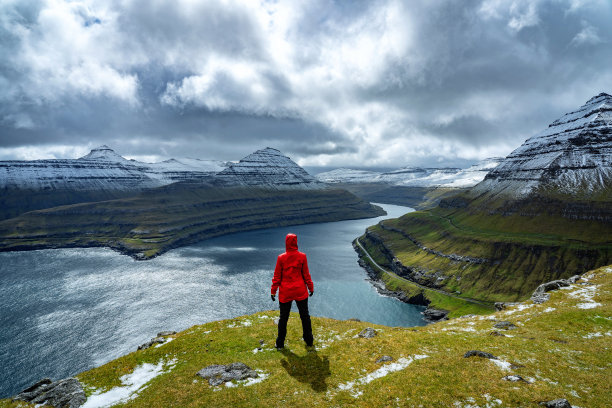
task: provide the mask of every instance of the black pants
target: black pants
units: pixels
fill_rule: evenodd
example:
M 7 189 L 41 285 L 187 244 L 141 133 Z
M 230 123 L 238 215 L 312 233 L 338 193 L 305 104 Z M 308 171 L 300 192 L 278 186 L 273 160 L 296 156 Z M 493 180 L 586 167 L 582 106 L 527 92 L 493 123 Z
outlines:
M 311 322 L 308 309 L 308 298 L 296 302 L 299 312 L 301 320 L 303 332 L 303 338 L 307 345 L 312 345 L 313 341 Z M 292 300 L 285 303 L 279 302 L 280 306 L 280 317 L 278 325 L 278 336 L 276 342 L 276 347 L 283 347 L 287 329 L 287 324 L 292 304 Z

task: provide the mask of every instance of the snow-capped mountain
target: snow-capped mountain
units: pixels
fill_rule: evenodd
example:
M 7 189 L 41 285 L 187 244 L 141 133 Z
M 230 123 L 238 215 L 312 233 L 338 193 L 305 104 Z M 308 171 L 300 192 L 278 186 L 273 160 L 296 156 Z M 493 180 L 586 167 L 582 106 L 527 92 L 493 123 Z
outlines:
M 267 147 L 250 154 L 242 159 L 237 163 L 230 164 L 227 168 L 216 175 L 216 178 L 229 185 L 255 186 L 265 186 L 281 188 L 319 189 L 327 187 L 308 173 L 288 157 L 283 155 L 279 150 Z
M 548 128 L 528 139 L 501 162 L 496 168 L 489 172 L 484 180 L 472 189 L 472 194 L 482 194 L 508 196 L 518 198 L 526 196 L 536 189 L 552 190 L 572 194 L 577 192 L 589 194 L 609 188 L 612 182 L 612 96 L 605 93 L 601 93 L 589 100 L 575 112 L 568 113 L 551 123 Z
M 397 186 L 426 187 L 471 187 L 482 181 L 487 173 L 499 163 L 503 159 L 497 158 L 490 158 L 479 162 L 466 169 L 452 168 L 430 168 L 408 167 L 382 173 L 378 172 L 348 169 L 338 169 L 318 174 L 317 177 L 320 181 L 328 183 L 384 183 Z
M 64 189 L 82 191 L 118 190 L 123 191 L 133 190 L 135 191 L 170 184 L 179 181 L 205 179 L 224 169 L 227 165 L 223 162 L 192 159 L 170 160 L 158 163 L 145 163 L 126 159 L 119 155 L 107 146 L 100 146 L 79 159 L 64 159 L 21 161 L 0 161 L 0 188 L 13 188 L 35 190 L 51 190 Z

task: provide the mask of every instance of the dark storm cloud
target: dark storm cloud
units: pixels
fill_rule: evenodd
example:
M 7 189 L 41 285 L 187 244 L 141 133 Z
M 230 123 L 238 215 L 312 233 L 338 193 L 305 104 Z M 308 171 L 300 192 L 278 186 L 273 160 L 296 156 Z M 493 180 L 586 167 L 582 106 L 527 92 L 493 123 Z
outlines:
M 0 159 L 47 157 L 51 155 L 85 153 L 86 148 L 107 143 L 126 156 L 159 158 L 182 157 L 237 159 L 262 146 L 277 147 L 302 164 L 317 166 L 346 166 L 461 165 L 488 156 L 505 155 L 566 111 L 573 110 L 600 91 L 612 92 L 612 46 L 612 5 L 604 0 L 489 0 L 421 2 L 371 1 L 343 3 L 316 1 L 300 4 L 294 2 L 178 1 L 69 2 L 49 0 L 42 2 L 4 2 L 0 10 Z

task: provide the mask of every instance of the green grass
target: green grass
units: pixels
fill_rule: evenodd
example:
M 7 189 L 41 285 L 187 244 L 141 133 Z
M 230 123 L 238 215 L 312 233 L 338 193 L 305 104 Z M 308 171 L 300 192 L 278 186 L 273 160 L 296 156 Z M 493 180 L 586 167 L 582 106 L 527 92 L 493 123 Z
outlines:
M 288 325 L 287 352 L 281 353 L 271 347 L 277 332 L 273 320 L 279 311 L 271 311 L 195 326 L 174 336 L 174 340 L 160 347 L 134 352 L 76 376 L 86 385 L 87 393 L 102 392 L 121 385 L 120 377 L 131 372 L 141 364 L 176 360 L 176 364 L 154 379 L 132 400 L 119 407 L 338 407 L 342 406 L 473 407 L 538 407 L 538 402 L 561 398 L 567 398 L 572 405 L 592 408 L 607 407 L 612 390 L 612 266 L 586 274 L 589 283 L 554 292 L 549 301 L 540 305 L 526 304 L 487 316 L 465 317 L 416 328 L 397 328 L 374 325 L 366 322 L 342 321 L 325 318 L 313 318 L 316 352 L 308 352 L 301 341 L 301 327 L 297 314 L 292 314 Z M 266 380 L 250 386 L 212 387 L 194 374 L 209 364 L 224 364 L 238 361 L 267 374 Z M 396 359 L 427 355 L 404 368 L 366 383 L 363 379 L 383 366 L 375 361 L 384 354 Z M 505 371 L 490 360 L 478 357 L 464 358 L 465 352 L 473 349 L 486 351 L 516 366 Z M 592 290 L 595 307 L 587 309 L 577 307 L 588 300 L 580 298 L 578 290 Z M 354 336 L 367 326 L 378 330 L 378 335 L 370 340 Z M 502 320 L 512 321 L 518 329 L 507 331 L 492 328 L 494 323 Z M 505 381 L 503 377 L 510 374 L 521 376 L 532 383 Z M 252 352 L 263 338 L 265 343 L 263 352 Z M 6 399 L 0 402 L 0 407 L 17 407 Z M 506 336 L 490 335 L 495 330 Z
M 405 265 L 426 272 L 418 283 L 428 286 L 441 282 L 434 280 L 439 276 L 443 276 L 442 289 L 451 293 L 460 292 L 462 296 L 488 301 L 515 301 L 527 298 L 540 283 L 579 274 L 587 270 L 612 262 L 612 228 L 609 224 L 588 220 L 576 220 L 546 215 L 534 217 L 525 216 L 476 213 L 461 209 L 438 208 L 410 213 L 393 220 L 385 220 L 381 224 L 368 228 L 364 242 L 370 241 L 368 251 L 378 254 L 380 265 L 389 265 L 391 258 L 396 257 Z M 430 249 L 446 255 L 459 255 L 487 259 L 487 263 L 479 264 L 453 260 L 425 250 L 416 245 L 411 239 Z M 386 255 L 372 247 L 385 245 Z
M 387 258 L 380 252 L 380 246 L 374 245 L 370 242 L 366 247 L 367 251 L 378 264 L 388 269 L 382 271 L 366 257 L 362 257 L 363 261 L 367 263 L 371 268 L 379 273 L 379 277 L 384 283 L 387 289 L 393 291 L 400 291 L 404 293 L 409 297 L 414 297 L 421 294 L 430 302 L 428 306 L 433 308 L 446 310 L 449 311 L 448 317 L 453 318 L 470 314 L 482 315 L 491 313 L 495 310 L 492 304 L 484 305 L 474 303 L 451 296 L 445 295 L 439 292 L 425 288 L 400 277 L 389 271 L 389 266 Z

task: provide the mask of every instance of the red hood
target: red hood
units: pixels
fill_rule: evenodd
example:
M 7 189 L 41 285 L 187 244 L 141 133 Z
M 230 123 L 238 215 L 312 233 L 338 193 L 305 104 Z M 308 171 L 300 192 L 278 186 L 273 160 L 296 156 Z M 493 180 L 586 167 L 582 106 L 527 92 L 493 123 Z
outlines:
M 287 234 L 286 239 L 286 251 L 294 251 L 298 250 L 297 240 L 297 236 L 294 234 L 289 233 L 291 234 Z

